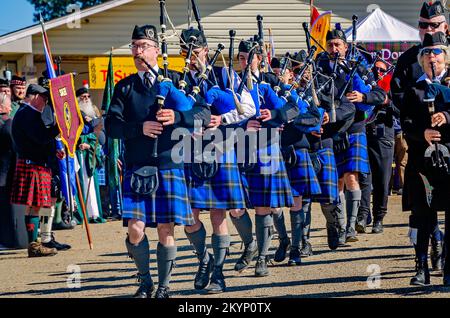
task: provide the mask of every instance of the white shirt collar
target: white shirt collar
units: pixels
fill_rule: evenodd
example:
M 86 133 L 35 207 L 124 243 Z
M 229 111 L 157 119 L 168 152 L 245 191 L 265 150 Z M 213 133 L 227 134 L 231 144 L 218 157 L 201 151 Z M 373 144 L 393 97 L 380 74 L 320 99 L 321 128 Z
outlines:
M 425 81 L 429 84 L 433 83 L 432 82 L 428 77 L 426 73 L 422 73 L 424 74 L 416 81 L 418 82 L 423 81 Z M 441 82 L 443 77 L 444 77 L 447 71 L 447 69 L 445 69 L 435 78 L 440 82 Z
M 144 74 L 148 72 L 147 71 L 138 71 L 138 74 L 143 82 L 144 79 Z M 154 76 L 153 72 L 149 72 L 150 73 L 150 77 L 152 82 L 153 85 L 156 79 L 155 74 Z M 152 68 L 158 73 L 159 71 L 159 67 L 160 66 L 156 65 Z

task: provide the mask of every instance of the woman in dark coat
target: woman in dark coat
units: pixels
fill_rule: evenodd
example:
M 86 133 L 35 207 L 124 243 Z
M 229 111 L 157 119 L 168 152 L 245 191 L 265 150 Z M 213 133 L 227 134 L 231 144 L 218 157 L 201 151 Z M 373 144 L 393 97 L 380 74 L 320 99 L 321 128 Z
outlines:
M 401 110 L 401 123 L 404 130 L 409 149 L 408 161 L 405 174 L 405 187 L 403 195 L 403 211 L 411 210 L 410 223 L 410 238 L 415 248 L 417 273 L 411 280 L 411 285 L 418 285 L 422 286 L 430 284 L 430 276 L 427 259 L 430 234 L 437 218 L 437 211 L 445 211 L 445 229 L 450 228 L 450 190 L 449 157 L 441 156 L 442 169 L 433 168 L 432 159 L 429 155 L 425 156 L 426 151 L 435 149 L 434 143 L 436 142 L 442 145 L 442 155 L 450 148 L 450 90 L 445 83 L 445 79 L 450 76 L 449 66 L 450 58 L 450 51 L 444 34 L 439 32 L 432 35 L 426 34 L 418 59 L 424 73 L 412 87 L 405 93 L 405 102 Z M 444 276 L 444 286 L 450 286 L 450 259 L 447 252 L 445 257 Z M 448 250 L 450 235 L 445 235 L 445 244 Z

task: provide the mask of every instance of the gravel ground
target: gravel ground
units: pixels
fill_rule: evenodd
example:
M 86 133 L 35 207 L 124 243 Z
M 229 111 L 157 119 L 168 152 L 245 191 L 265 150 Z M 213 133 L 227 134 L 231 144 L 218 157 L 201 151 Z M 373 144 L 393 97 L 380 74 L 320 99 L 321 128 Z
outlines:
M 228 291 L 222 294 L 213 296 L 193 290 L 193 279 L 197 264 L 191 248 L 181 228 L 175 229 L 178 240 L 178 255 L 171 286 L 173 297 L 232 297 L 236 298 L 251 297 L 306 297 L 311 298 L 334 297 L 401 297 L 450 297 L 450 288 L 442 287 L 442 277 L 437 273 L 432 273 L 432 287 L 420 288 L 410 286 L 409 281 L 414 272 L 414 262 L 413 251 L 408 238 L 408 213 L 401 212 L 401 201 L 399 196 L 391 196 L 389 206 L 389 213 L 385 220 L 385 231 L 382 235 L 367 234 L 358 236 L 359 241 L 335 251 L 330 251 L 327 246 L 324 218 L 317 203 L 313 205 L 313 221 L 312 242 L 315 254 L 311 257 L 304 258 L 301 267 L 287 267 L 285 262 L 270 267 L 271 276 L 261 278 L 254 277 L 254 264 L 245 272 L 239 274 L 233 270 L 234 264 L 240 254 L 240 240 L 231 222 L 229 222 L 232 239 L 231 254 L 227 259 L 224 269 Z M 124 241 L 126 231 L 121 222 L 112 222 L 105 224 L 91 224 L 91 230 L 94 242 L 94 251 L 89 249 L 84 229 L 80 226 L 73 230 L 56 232 L 57 241 L 72 244 L 72 249 L 47 258 L 28 258 L 25 250 L 12 250 L 0 251 L 0 297 L 77 298 L 109 297 L 120 298 L 128 297 L 134 293 L 137 287 L 136 280 L 133 276 L 136 272 L 132 262 L 127 256 Z M 156 242 L 155 230 L 150 230 L 151 262 L 151 272 L 157 281 L 155 254 Z M 71 273 L 76 269 L 81 269 L 81 279 L 78 287 Z M 208 214 L 201 214 L 209 236 L 212 228 L 208 225 Z M 275 238 L 272 242 L 272 253 L 278 245 Z M 377 279 L 377 274 L 381 275 L 381 279 Z

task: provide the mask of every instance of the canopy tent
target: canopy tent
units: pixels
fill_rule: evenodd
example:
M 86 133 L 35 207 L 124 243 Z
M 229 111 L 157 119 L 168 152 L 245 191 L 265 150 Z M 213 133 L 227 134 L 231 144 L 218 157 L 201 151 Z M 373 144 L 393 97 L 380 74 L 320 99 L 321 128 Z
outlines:
M 417 29 L 389 15 L 379 8 L 378 8 L 363 19 L 358 21 L 356 25 L 357 31 L 357 36 L 356 41 L 360 43 L 375 42 L 420 42 L 419 33 Z M 345 33 L 348 41 L 352 41 L 352 26 Z
M 421 42 L 418 29 L 415 28 L 397 19 L 386 13 L 379 8 L 378 8 L 356 24 L 357 32 L 356 42 L 363 45 L 367 51 L 373 53 L 381 51 L 382 56 L 384 59 L 392 62 L 398 59 L 399 56 L 410 47 Z M 352 33 L 353 27 L 350 27 L 345 33 L 348 42 L 352 42 Z

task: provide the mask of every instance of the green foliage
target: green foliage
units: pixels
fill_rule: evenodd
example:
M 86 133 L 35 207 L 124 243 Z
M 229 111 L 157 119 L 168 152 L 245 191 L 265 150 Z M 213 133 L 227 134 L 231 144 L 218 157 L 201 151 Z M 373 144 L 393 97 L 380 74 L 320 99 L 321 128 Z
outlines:
M 39 21 L 40 13 L 46 22 L 47 21 L 67 15 L 74 12 L 71 11 L 67 12 L 68 5 L 75 4 L 80 5 L 80 9 L 83 9 L 106 2 L 107 0 L 82 0 L 78 1 L 74 0 L 27 0 L 35 7 L 34 22 Z

